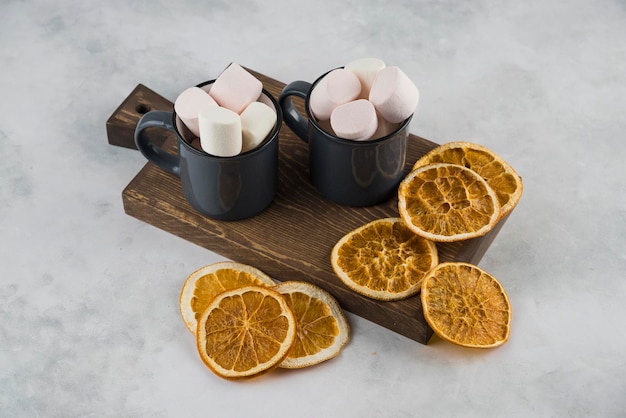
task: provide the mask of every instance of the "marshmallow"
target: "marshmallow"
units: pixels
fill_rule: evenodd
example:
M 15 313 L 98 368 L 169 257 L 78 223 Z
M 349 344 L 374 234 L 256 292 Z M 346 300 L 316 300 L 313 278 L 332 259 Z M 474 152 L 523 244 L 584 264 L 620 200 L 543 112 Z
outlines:
M 359 80 L 361 84 L 361 92 L 358 99 L 368 99 L 371 87 L 379 71 L 383 69 L 386 65 L 382 60 L 375 58 L 363 58 L 352 61 L 345 66 L 345 68 L 353 72 Z
M 199 139 L 199 136 L 192 133 L 190 129 L 185 124 L 181 119 L 180 117 L 176 117 L 175 123 L 176 127 L 176 128 L 183 139 L 184 139 L 189 143 L 195 139 Z
M 333 111 L 330 119 L 331 125 L 336 135 L 341 138 L 362 141 L 370 139 L 375 132 L 378 125 L 376 112 L 373 105 L 368 101 L 364 99 L 359 99 L 336 107 Z
M 354 100 L 359 96 L 361 89 L 361 83 L 354 73 L 345 69 L 335 69 L 327 74 L 322 80 L 321 79 L 310 94 L 309 102 L 310 110 L 317 119 L 322 120 L 328 120 L 333 110 L 338 106 Z
M 397 123 L 401 122 L 410 116 L 416 109 L 419 99 L 419 92 L 417 88 L 405 73 L 399 67 L 391 66 L 380 70 L 372 86 L 369 96 L 369 100 L 374 106 L 379 114 L 388 121 L 393 123 Z
M 395 131 L 400 127 L 400 123 L 393 123 L 389 122 L 383 118 L 379 115 L 377 115 L 378 123 L 377 131 L 373 134 L 371 139 L 378 139 L 388 135 Z
M 204 90 L 198 87 L 190 87 L 182 92 L 175 101 L 174 106 L 176 113 L 185 125 L 194 135 L 199 137 L 198 114 L 199 110 L 207 106 L 217 106 L 217 104 L 213 98 Z
M 250 103 L 255 101 L 260 97 L 263 87 L 262 82 L 257 79 L 251 74 L 238 64 L 232 62 L 219 76 L 213 84 L 209 92 L 212 98 L 221 106 L 231 110 L 239 115 Z
M 276 112 L 269 106 L 261 102 L 253 102 L 247 106 L 245 110 L 241 113 L 242 139 L 242 153 L 255 148 L 264 140 L 274 127 L 277 120 Z
M 199 124 L 201 146 L 204 151 L 212 155 L 222 157 L 229 157 L 234 156 L 240 153 L 242 148 L 242 134 L 241 119 L 239 115 L 231 110 L 217 106 L 209 106 L 200 110 L 198 118 Z

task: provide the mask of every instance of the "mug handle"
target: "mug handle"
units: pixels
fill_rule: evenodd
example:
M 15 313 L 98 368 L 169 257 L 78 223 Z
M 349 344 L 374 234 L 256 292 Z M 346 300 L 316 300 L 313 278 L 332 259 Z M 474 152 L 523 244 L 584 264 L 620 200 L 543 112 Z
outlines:
M 279 97 L 279 103 L 282 109 L 284 121 L 291 130 L 300 138 L 304 141 L 308 143 L 308 120 L 298 111 L 290 97 L 293 95 L 305 99 L 311 87 L 311 83 L 303 81 L 294 81 L 286 86 Z
M 142 116 L 137 125 L 135 130 L 134 137 L 135 143 L 137 147 L 147 159 L 155 164 L 162 169 L 172 174 L 180 176 L 180 160 L 178 155 L 171 154 L 153 143 L 143 132 L 146 129 L 152 127 L 162 128 L 170 131 L 176 133 L 172 121 L 173 113 L 159 110 L 155 110 L 146 113 Z

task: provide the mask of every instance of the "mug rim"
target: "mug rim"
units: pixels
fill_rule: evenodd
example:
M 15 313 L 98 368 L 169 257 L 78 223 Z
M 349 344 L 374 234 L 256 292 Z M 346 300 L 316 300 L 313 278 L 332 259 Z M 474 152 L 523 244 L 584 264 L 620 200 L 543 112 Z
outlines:
M 181 133 L 178 128 L 177 121 L 177 115 L 174 109 L 172 113 L 172 123 L 179 143 L 183 144 L 187 150 L 200 156 L 223 160 L 227 161 L 231 161 L 239 159 L 246 158 L 262 151 L 270 145 L 273 141 L 278 139 L 283 120 L 282 110 L 277 101 L 270 92 L 263 88 L 261 94 L 264 94 L 270 101 L 274 107 L 277 117 L 276 122 L 272 130 L 263 141 L 263 142 L 256 147 L 252 149 L 234 156 L 226 157 L 212 155 L 202 150 L 199 150 L 190 144 Z M 210 84 L 214 83 L 217 79 L 212 79 L 196 85 L 196 87 L 201 88 Z
M 337 135 L 328 132 L 321 127 L 312 113 L 309 105 L 311 93 L 315 87 L 326 75 L 335 70 L 345 68 L 342 66 L 331 69 L 317 78 L 310 87 L 305 99 L 305 109 L 309 122 L 319 131 L 324 134 L 330 139 L 345 144 L 349 144 L 353 146 L 369 146 L 383 142 L 394 136 L 399 132 L 405 129 L 412 119 L 414 115 L 414 111 L 410 116 L 400 123 L 399 127 L 390 133 L 380 138 L 369 140 L 360 141 L 338 137 Z

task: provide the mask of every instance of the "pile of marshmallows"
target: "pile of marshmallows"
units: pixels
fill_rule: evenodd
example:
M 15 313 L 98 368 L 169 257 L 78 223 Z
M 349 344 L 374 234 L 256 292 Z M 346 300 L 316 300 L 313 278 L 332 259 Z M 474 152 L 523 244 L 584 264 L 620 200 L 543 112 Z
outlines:
M 419 100 L 419 90 L 402 70 L 395 66 L 387 67 L 382 60 L 374 58 L 363 58 L 351 62 L 343 68 L 333 70 L 321 79 L 310 94 L 309 103 L 310 110 L 322 127 L 341 138 L 362 141 L 380 138 L 392 132 L 415 111 Z
M 263 87 L 261 82 L 237 63 L 232 63 L 223 71 L 211 86 L 208 92 L 198 87 L 191 87 L 182 92 L 177 98 L 174 105 L 175 110 L 180 119 L 193 134 L 200 138 L 200 147 L 208 154 L 221 157 L 231 157 L 256 148 L 274 128 L 277 120 L 276 112 L 273 108 L 258 100 L 261 95 Z

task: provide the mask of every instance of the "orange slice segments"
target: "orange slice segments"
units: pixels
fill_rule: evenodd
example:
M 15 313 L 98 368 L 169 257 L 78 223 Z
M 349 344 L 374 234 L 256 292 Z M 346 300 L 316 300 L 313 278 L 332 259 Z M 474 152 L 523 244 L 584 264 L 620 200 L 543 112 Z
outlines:
M 224 292 L 214 298 L 199 319 L 196 335 L 197 347 L 200 357 L 207 367 L 220 377 L 231 379 L 235 379 L 255 376 L 273 369 L 285 358 L 295 339 L 296 333 L 296 319 L 283 296 L 270 288 L 257 286 L 246 286 Z
M 332 295 L 319 287 L 310 283 L 298 281 L 285 281 L 272 288 L 282 294 L 296 317 L 297 328 L 296 339 L 286 357 L 278 367 L 285 368 L 301 368 L 311 366 L 333 358 L 339 354 L 348 341 L 350 332 L 347 320 L 339 304 Z
M 512 167 L 500 156 L 488 148 L 478 144 L 460 141 L 455 141 L 438 146 L 423 156 L 414 164 L 413 169 L 435 163 L 448 163 L 460 165 L 477 172 L 489 185 L 495 192 L 501 207 L 500 217 L 505 216 L 516 206 L 520 199 L 523 191 L 522 179 Z
M 430 240 L 441 242 L 459 241 L 484 235 L 493 228 L 499 218 L 500 208 L 496 194 L 483 178 L 472 170 L 455 164 L 437 163 L 420 167 L 409 173 L 402 181 L 398 190 L 398 207 L 400 215 L 406 224 L 413 232 Z
M 398 300 L 407 298 L 418 293 L 424 274 L 438 263 L 437 249 L 434 243 L 412 232 L 400 218 L 385 218 L 370 222 L 348 233 L 337 242 L 331 252 L 331 264 L 337 276 L 350 288 L 358 293 L 377 300 Z
M 497 347 L 505 343 L 509 338 L 511 323 L 511 309 L 508 297 L 504 289 L 496 279 L 478 267 L 470 264 L 458 262 L 449 262 L 440 264 L 429 272 L 423 281 L 420 296 L 426 321 L 437 335 L 446 341 L 466 347 L 485 348 Z

